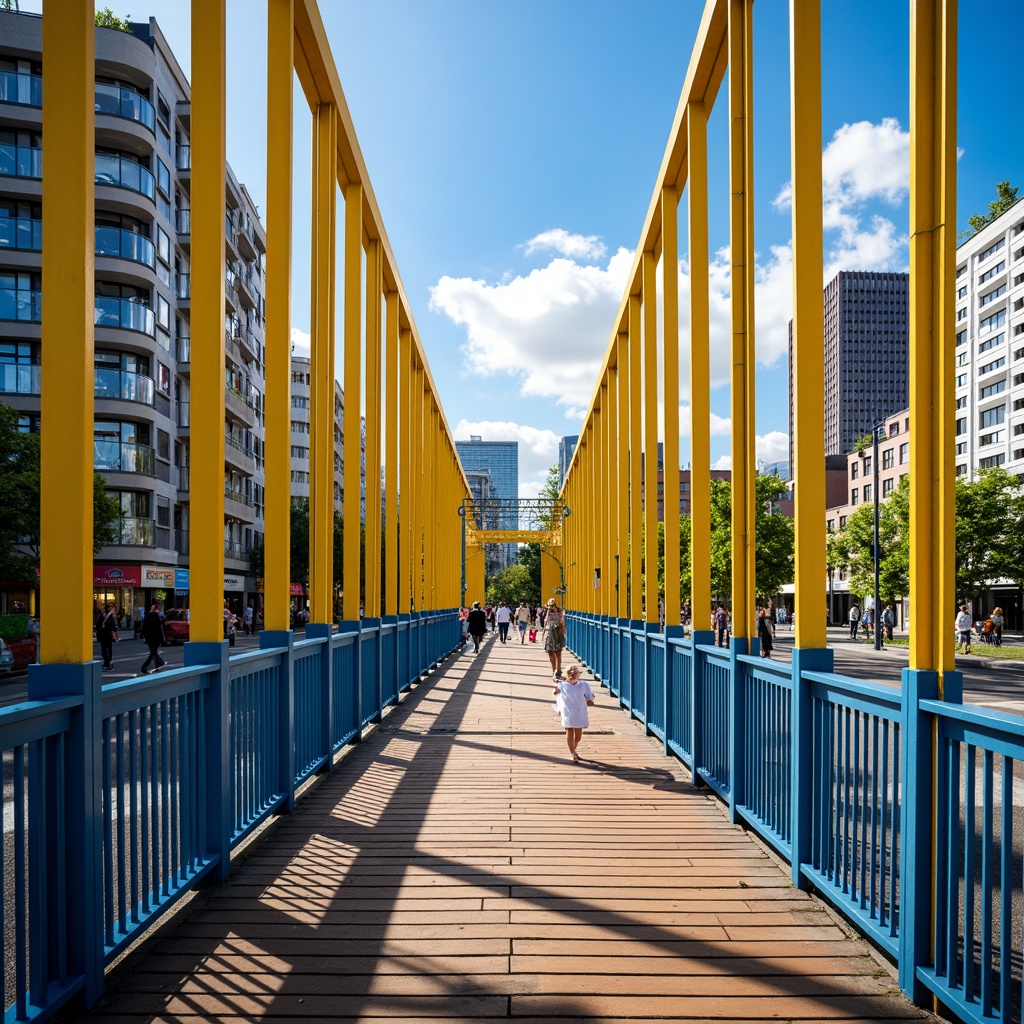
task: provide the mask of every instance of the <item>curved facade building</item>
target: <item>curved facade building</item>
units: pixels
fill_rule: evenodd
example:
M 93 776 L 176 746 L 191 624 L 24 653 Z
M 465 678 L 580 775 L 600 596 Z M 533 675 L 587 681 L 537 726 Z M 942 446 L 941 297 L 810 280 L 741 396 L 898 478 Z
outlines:
M 170 604 L 187 604 L 189 539 L 190 387 L 190 88 L 156 22 L 132 23 L 132 33 L 96 28 L 94 464 L 122 511 L 117 543 L 102 549 L 95 557 L 95 596 L 128 611 L 158 596 Z M 42 19 L 37 16 L 0 11 L 0 400 L 17 409 L 23 430 L 40 431 L 41 362 L 45 344 L 40 327 L 41 288 L 60 285 L 42 281 L 42 160 L 59 157 L 59 142 L 51 147 L 42 118 Z M 241 607 L 256 583 L 247 579 L 250 549 L 263 533 L 264 230 L 249 195 L 227 167 L 225 370 L 225 596 Z M 35 597 L 7 584 L 2 605 Z

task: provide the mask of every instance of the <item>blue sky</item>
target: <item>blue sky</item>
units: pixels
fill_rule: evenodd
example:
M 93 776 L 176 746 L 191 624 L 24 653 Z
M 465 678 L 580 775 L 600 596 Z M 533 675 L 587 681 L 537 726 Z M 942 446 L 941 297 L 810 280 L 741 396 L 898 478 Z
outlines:
M 520 440 L 522 494 L 533 494 L 556 457 L 558 436 L 578 432 L 604 352 L 670 130 L 703 5 L 699 0 L 518 0 L 506 3 L 457 0 L 321 0 L 321 10 L 374 189 L 449 421 L 457 436 Z M 840 269 L 907 269 L 909 4 L 888 0 L 823 0 L 823 129 L 826 194 L 826 277 Z M 755 7 L 755 243 L 759 254 L 756 324 L 759 359 L 756 430 L 764 460 L 784 459 L 788 421 L 785 330 L 790 308 L 790 213 L 784 191 L 789 178 L 788 7 L 784 0 L 759 0 Z M 1010 109 L 1019 89 L 1011 39 L 994 27 L 1016 24 L 1016 0 L 960 4 L 958 227 L 995 197 L 996 181 L 1024 184 L 1024 143 Z M 265 209 L 265 5 L 258 0 L 229 0 L 228 159 L 261 208 Z M 727 345 L 726 95 L 723 89 L 709 126 L 712 220 L 713 353 Z M 296 341 L 308 330 L 308 113 L 302 100 L 296 105 L 296 248 L 293 314 Z M 185 0 L 134 1 L 114 12 L 156 17 L 185 69 L 189 67 L 189 13 Z M 713 356 L 713 461 L 728 459 L 728 360 Z M 684 266 L 686 216 L 679 225 Z

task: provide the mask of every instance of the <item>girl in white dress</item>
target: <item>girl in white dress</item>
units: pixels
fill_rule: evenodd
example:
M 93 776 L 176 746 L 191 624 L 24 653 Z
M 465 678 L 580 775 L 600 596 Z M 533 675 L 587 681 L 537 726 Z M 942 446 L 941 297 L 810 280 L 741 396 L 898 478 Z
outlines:
M 580 667 L 574 664 L 568 668 L 564 679 L 555 678 L 553 692 L 556 696 L 555 711 L 561 718 L 561 724 L 565 728 L 567 745 L 573 762 L 578 764 L 579 760 L 576 748 L 582 737 L 583 731 L 589 724 L 588 707 L 594 705 L 594 696 L 588 684 L 580 679 Z

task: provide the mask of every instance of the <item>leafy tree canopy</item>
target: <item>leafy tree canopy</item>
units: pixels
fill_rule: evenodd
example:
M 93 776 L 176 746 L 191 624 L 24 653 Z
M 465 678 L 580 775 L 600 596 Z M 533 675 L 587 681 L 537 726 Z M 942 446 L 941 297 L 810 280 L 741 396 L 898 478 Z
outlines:
M 991 223 L 1017 202 L 1017 195 L 1020 188 L 1010 186 L 1009 181 L 1002 181 L 996 184 L 997 199 L 989 203 L 989 211 L 987 215 L 977 214 L 970 216 L 968 222 L 975 234 Z
M 127 33 L 131 33 L 130 20 L 130 14 L 122 18 L 114 14 L 108 6 L 95 12 L 95 26 L 116 29 Z
M 489 581 L 485 591 L 486 604 L 495 605 L 502 601 L 511 606 L 517 606 L 521 600 L 536 604 L 540 600 L 539 586 L 535 589 L 530 571 L 527 566 L 520 564 L 507 567 Z

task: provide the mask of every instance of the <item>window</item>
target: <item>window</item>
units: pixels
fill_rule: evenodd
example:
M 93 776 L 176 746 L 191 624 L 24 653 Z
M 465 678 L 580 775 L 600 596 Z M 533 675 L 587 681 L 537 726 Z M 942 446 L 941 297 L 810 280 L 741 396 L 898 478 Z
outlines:
M 967 293 L 967 286 L 965 285 L 958 288 L 956 297 L 958 300 L 966 297 Z
M 980 254 L 977 258 L 979 262 L 983 261 L 1002 249 L 1005 244 L 1005 237 L 1000 239 Z
M 291 433 L 300 434 L 310 434 L 310 424 L 302 421 L 291 421 Z
M 859 502 L 859 488 L 853 488 L 851 492 L 851 505 L 857 505 Z
M 882 497 L 885 498 L 889 496 L 892 492 L 894 487 L 894 480 L 890 478 L 883 481 L 882 484 Z
M 981 366 L 979 370 L 979 375 L 983 375 L 1005 366 L 1006 361 L 1004 356 L 997 359 Z
M 981 275 L 978 280 L 978 285 L 982 284 L 991 279 L 1004 270 L 1006 266 L 1006 263 L 1004 259 Z
M 1003 431 L 995 431 L 990 433 L 979 435 L 979 445 L 983 446 L 991 444 L 1000 443 L 1003 438 Z
M 171 195 L 171 181 L 170 172 L 166 165 L 159 158 L 156 160 L 157 168 L 157 186 L 166 198 Z
M 965 464 L 957 464 L 956 469 L 956 476 L 964 476 L 967 472 L 967 468 Z
M 968 361 L 968 352 L 964 351 L 957 354 L 956 359 L 956 365 L 959 367 L 966 365 Z
M 909 442 L 905 442 L 900 445 L 899 454 L 899 460 L 900 464 L 906 464 L 909 460 Z
M 1005 453 L 998 453 L 998 454 L 985 458 L 979 460 L 978 465 L 980 469 L 995 468 L 1004 464 L 1006 460 Z
M 961 409 L 966 408 L 967 402 L 966 396 L 962 396 L 956 399 L 956 406 L 955 406 L 957 410 Z
M 895 422 L 890 424 L 889 431 L 889 436 L 891 437 L 897 435 L 899 432 L 899 422 Z
M 293 445 L 290 450 L 291 450 L 291 458 L 308 461 L 308 448 Z
M 1006 310 L 1003 309 L 979 321 L 979 335 L 988 333 L 1004 325 L 1006 320 Z
M 309 408 L 309 399 L 304 396 L 298 396 L 292 395 L 291 402 L 292 408 L 301 409 Z
M 1005 391 L 1006 387 L 1006 380 L 1003 379 L 979 390 L 979 399 L 984 399 Z
M 959 347 L 966 344 L 967 338 L 967 333 L 966 329 L 965 329 L 958 332 L 956 336 L 956 346 Z
M 986 340 L 979 345 L 978 350 L 979 354 L 983 353 L 990 350 L 1001 343 L 1005 340 L 1005 334 L 1002 332 Z
M 1013 435 L 1016 436 L 1024 435 L 1024 423 L 1016 425 L 1013 430 Z
M 957 322 L 961 321 L 965 319 L 967 315 L 967 311 L 966 307 L 957 310 L 956 316 Z
M 967 451 L 967 442 L 961 442 L 956 445 L 956 455 L 965 455 Z
M 865 476 L 866 476 L 872 472 L 872 459 L 870 456 L 864 458 L 863 463 L 863 472 Z
M 170 307 L 168 302 L 158 292 L 156 295 L 156 315 L 157 323 L 166 331 L 170 331 Z
M 872 500 L 872 485 L 866 483 L 863 488 L 863 500 L 867 502 Z
M 158 362 L 157 367 L 157 375 L 156 382 L 158 390 L 165 395 L 170 396 L 170 386 L 171 376 L 169 367 L 162 363 Z
M 1005 282 L 991 291 L 981 296 L 978 306 L 982 307 L 989 304 L 1006 293 L 1007 289 Z
M 855 461 L 851 465 L 851 479 L 857 479 L 859 476 L 859 462 Z
M 983 429 L 997 425 L 1002 424 L 1005 418 L 1005 406 L 1001 405 L 981 412 L 979 419 L 979 427 Z
M 158 428 L 157 431 L 157 457 L 162 460 L 166 461 L 170 461 L 170 437 L 169 433 Z
M 834 532 L 835 526 L 835 519 L 827 519 L 827 532 Z
M 848 516 L 843 515 L 839 517 L 839 526 L 840 530 L 845 528 L 848 520 Z
M 894 465 L 894 449 L 890 448 L 883 452 L 883 458 L 882 469 L 891 469 Z
M 967 382 L 967 374 L 963 373 L 956 376 L 955 383 L 955 387 L 959 387 L 966 386 Z

